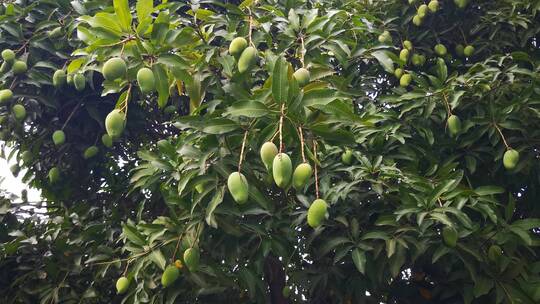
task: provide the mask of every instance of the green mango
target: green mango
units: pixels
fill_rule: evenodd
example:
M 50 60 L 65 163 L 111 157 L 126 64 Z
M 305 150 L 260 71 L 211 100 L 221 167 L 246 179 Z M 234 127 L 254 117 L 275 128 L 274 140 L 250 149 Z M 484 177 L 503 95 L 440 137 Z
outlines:
M 403 41 L 403 44 L 404 48 L 410 51 L 414 50 L 413 49 L 413 45 L 411 41 L 407 40 Z
M 291 290 L 290 286 L 284 286 L 283 290 L 282 288 L 282 293 L 283 297 L 288 298 L 290 297 Z
M 423 65 L 422 55 L 418 54 L 413 54 L 412 59 L 412 61 L 411 59 L 413 65 L 415 66 L 419 66 Z
M 229 53 L 236 58 L 238 58 L 246 48 L 248 45 L 248 43 L 246 39 L 242 37 L 235 37 L 231 42 L 229 46 Z
M 488 257 L 491 262 L 497 262 L 503 254 L 501 247 L 497 245 L 491 245 L 488 250 Z
M 111 148 L 113 145 L 113 141 L 112 137 L 108 134 L 106 133 L 102 135 L 101 140 L 104 146 L 108 148 Z
M 458 57 L 463 57 L 465 56 L 464 51 L 464 46 L 461 44 L 457 44 L 455 48 L 455 52 Z
M 156 90 L 155 78 L 153 72 L 151 69 L 145 67 L 140 69 L 137 74 L 137 78 L 138 84 L 142 93 L 150 93 Z
M 23 164 L 27 165 L 30 164 L 33 159 L 33 155 L 32 152 L 28 151 L 24 151 L 21 155 L 21 157 Z
M 99 151 L 99 148 L 96 146 L 91 146 L 86 149 L 85 150 L 83 154 L 83 158 L 85 159 L 89 159 L 95 156 L 96 156 Z
M 130 283 L 129 279 L 125 277 L 121 277 L 117 280 L 116 284 L 117 294 L 123 294 L 128 290 Z
M 296 80 L 299 86 L 302 87 L 306 85 L 310 82 L 310 73 L 307 69 L 303 68 L 301 68 L 299 69 L 293 73 L 293 76 Z
M 60 130 L 57 130 L 53 133 L 52 138 L 53 142 L 55 146 L 58 146 L 64 144 L 65 140 L 65 135 L 64 131 Z
M 121 136 L 121 135 L 124 130 L 126 122 L 126 118 L 125 113 L 122 112 L 118 109 L 114 109 L 114 110 L 110 112 L 107 116 L 105 120 L 105 125 L 107 132 L 111 137 L 113 140 Z
M 454 0 L 454 2 L 458 8 L 462 9 L 466 7 L 468 3 L 468 0 Z
M 249 197 L 249 186 L 247 180 L 243 174 L 238 172 L 234 172 L 229 175 L 227 183 L 228 188 L 231 195 L 235 201 L 239 204 L 243 204 L 247 202 Z
M 54 184 L 58 182 L 60 179 L 60 170 L 56 167 L 54 167 L 49 170 L 48 175 L 49 182 L 50 184 Z
M 405 61 L 403 62 L 407 63 L 409 56 L 409 50 L 407 49 L 402 49 L 400 52 L 399 56 L 400 60 Z
M 10 170 L 13 175 L 13 176 L 17 177 L 17 176 L 20 171 L 20 166 L 18 164 L 14 164 L 10 166 Z
M 395 77 L 399 79 L 403 74 L 404 72 L 404 70 L 400 68 L 396 68 L 398 69 L 395 69 L 394 73 Z
M 0 105 L 7 103 L 12 100 L 13 96 L 13 92 L 9 89 L 2 89 L 4 90 L 0 90 Z
M 458 234 L 456 230 L 454 228 L 450 227 L 446 226 L 448 227 L 444 227 L 442 231 L 443 240 L 445 244 L 447 246 L 452 248 L 456 246 L 458 238 Z
M 405 87 L 409 86 L 412 80 L 412 76 L 409 74 L 403 74 L 400 79 L 400 85 L 401 87 Z
M 73 86 L 73 81 L 74 75 L 72 74 L 68 74 L 66 78 L 66 82 L 69 86 Z
M 503 163 L 504 167 L 508 170 L 510 170 L 514 169 L 517 165 L 519 161 L 519 152 L 513 149 L 509 149 L 504 153 L 503 158 Z
M 178 268 L 173 265 L 168 265 L 170 266 L 167 266 L 163 274 L 162 273 L 161 281 L 162 285 L 166 288 L 167 287 L 174 283 L 178 278 L 180 276 L 180 272 Z
M 447 53 L 447 47 L 442 44 L 437 44 L 434 48 L 435 53 L 440 56 L 445 56 Z
M 127 66 L 124 60 L 118 57 L 115 57 L 110 59 L 106 61 L 102 69 L 102 73 L 105 79 L 109 81 L 113 81 L 120 78 L 124 78 L 126 76 L 127 72 Z
M 451 135 L 454 136 L 458 134 L 460 132 L 461 128 L 461 121 L 458 116 L 454 115 L 451 115 L 448 119 L 447 121 L 449 130 Z
M 293 187 L 297 190 L 299 190 L 305 186 L 311 177 L 313 172 L 312 167 L 307 163 L 302 163 L 295 168 L 293 175 Z
M 307 217 L 307 221 L 309 226 L 313 228 L 316 228 L 320 226 L 322 222 L 325 218 L 327 210 L 327 204 L 324 200 L 320 199 L 316 199 L 311 205 L 308 210 Z
M 27 66 L 26 62 L 19 60 L 18 60 L 13 63 L 12 70 L 14 74 L 15 75 L 19 75 L 24 74 L 27 70 Z
M 275 157 L 278 153 L 279 152 L 277 146 L 272 142 L 265 142 L 262 146 L 260 150 L 260 156 L 267 170 L 270 171 L 271 168 Z
M 466 57 L 470 57 L 474 54 L 475 50 L 474 46 L 470 45 L 468 45 L 464 48 L 464 52 L 463 52 Z
M 4 61 L 7 62 L 13 63 L 15 59 L 16 55 L 15 52 L 10 49 L 6 49 L 2 51 L 1 56 Z
M 199 266 L 200 255 L 198 249 L 194 248 L 188 248 L 184 253 L 183 257 L 184 261 L 185 266 L 186 265 L 190 272 L 196 272 Z
M 48 37 L 51 39 L 55 39 L 61 37 L 63 35 L 63 31 L 61 27 L 56 27 L 48 32 Z
M 425 4 L 423 4 L 419 6 L 417 10 L 417 15 L 421 17 L 419 18 L 423 18 L 427 15 L 428 11 L 428 6 Z
M 423 25 L 422 24 L 424 21 L 425 20 L 421 17 L 417 15 L 414 15 L 413 20 L 413 24 L 417 26 Z
M 436 0 L 431 0 L 428 5 L 429 11 L 431 11 L 433 13 L 437 12 L 439 9 L 439 2 Z
M 77 74 L 73 76 L 73 83 L 76 90 L 78 91 L 82 91 L 85 89 L 86 85 L 86 79 L 84 75 L 80 73 Z
M 172 114 L 176 112 L 176 106 L 174 105 L 170 105 L 166 107 L 165 106 L 164 113 L 167 114 Z
M 67 76 L 64 70 L 57 70 L 53 75 L 53 79 L 52 77 L 54 87 L 59 88 L 65 85 L 67 81 Z
M 342 153 L 341 158 L 342 162 L 347 165 L 351 165 L 353 160 L 353 154 L 351 150 L 350 149 L 346 149 L 346 151 Z
M 392 42 L 392 37 L 390 33 L 390 32 L 385 30 L 381 35 L 379 35 L 378 39 L 380 43 L 385 44 L 391 44 Z
M 277 186 L 284 189 L 289 185 L 291 180 L 292 174 L 292 163 L 290 157 L 285 153 L 279 153 L 274 157 L 272 171 L 274 180 Z
M 257 50 L 253 47 L 247 47 L 242 53 L 238 61 L 238 71 L 241 73 L 249 72 L 256 62 L 257 58 Z
M 26 115 L 26 110 L 24 106 L 19 104 L 15 104 L 12 109 L 15 117 L 18 121 L 21 121 L 25 119 Z
M 9 71 L 11 68 L 13 64 L 13 62 L 9 63 L 11 62 L 4 61 L 0 66 L 0 71 L 1 73 L 5 73 Z

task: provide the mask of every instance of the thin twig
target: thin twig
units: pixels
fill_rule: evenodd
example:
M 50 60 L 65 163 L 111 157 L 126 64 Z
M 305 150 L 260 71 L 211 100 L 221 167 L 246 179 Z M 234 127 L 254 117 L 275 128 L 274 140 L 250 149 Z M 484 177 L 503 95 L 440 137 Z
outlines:
M 448 114 L 448 116 L 452 115 L 451 109 L 449 104 L 447 98 L 446 94 L 443 91 L 442 96 L 443 96 L 443 100 L 445 103 Z
M 245 145 L 247 140 L 247 136 L 249 131 L 247 129 L 244 133 L 244 135 L 242 143 L 240 156 L 238 166 L 238 173 L 242 172 L 241 171 L 241 168 L 243 160 L 244 154 Z
M 507 150 L 510 150 L 511 148 L 508 144 L 501 130 L 498 125 L 494 122 L 493 123 L 494 127 L 496 128 L 500 135 Z
M 313 151 L 315 163 L 314 164 L 315 186 L 316 188 L 316 198 L 319 199 L 319 184 L 318 175 L 317 156 L 317 144 L 316 140 L 313 140 L 313 147 L 314 153 Z
M 300 126 L 299 125 L 298 129 L 300 137 L 301 143 L 301 152 L 302 158 L 304 163 L 306 163 L 306 160 L 304 150 L 304 141 L 302 127 Z
M 182 239 L 184 233 L 182 233 L 178 238 L 178 240 L 174 251 L 172 257 L 172 263 L 175 263 L 176 255 L 177 252 L 179 248 L 179 245 Z
M 251 10 L 248 6 L 249 18 L 249 24 L 248 37 L 249 45 L 255 47 L 255 46 L 252 41 L 252 29 L 253 19 Z
M 73 116 L 74 114 L 78 109 L 81 106 L 82 102 L 83 104 L 82 99 L 74 108 L 64 123 L 61 129 L 62 130 L 64 129 L 69 122 Z
M 304 39 L 303 35 L 300 35 L 301 45 L 301 55 L 300 59 L 303 69 L 305 66 L 305 62 L 304 62 L 306 50 L 305 48 Z
M 281 154 L 283 150 L 283 138 L 282 134 L 283 122 L 285 105 L 284 102 L 281 107 L 281 111 L 279 127 L 279 140 L 280 138 L 279 147 L 279 153 Z

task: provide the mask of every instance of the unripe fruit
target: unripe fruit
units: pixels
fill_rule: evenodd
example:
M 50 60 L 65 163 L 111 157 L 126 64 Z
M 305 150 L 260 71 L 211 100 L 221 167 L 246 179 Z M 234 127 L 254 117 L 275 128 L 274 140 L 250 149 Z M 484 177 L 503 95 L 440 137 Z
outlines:
M 21 154 L 21 158 L 23 162 L 23 164 L 28 165 L 33 160 L 33 156 L 31 152 L 29 151 L 25 151 Z
M 13 63 L 12 70 L 14 74 L 15 75 L 19 75 L 25 73 L 27 70 L 27 66 L 26 62 L 18 60 Z
M 13 64 L 13 62 L 9 62 L 5 61 L 0 66 L 0 71 L 1 73 L 5 73 L 9 71 L 11 68 Z
M 474 54 L 475 50 L 475 48 L 471 45 L 469 45 L 464 48 L 464 54 L 466 57 L 470 57 Z
M 243 204 L 247 202 L 249 197 L 249 186 L 247 180 L 243 174 L 238 172 L 234 172 L 229 175 L 227 185 L 230 193 L 234 200 L 239 204 Z
M 303 164 L 298 165 L 294 171 L 293 176 L 293 187 L 297 190 L 298 190 L 304 187 L 312 176 L 312 167 L 307 163 L 301 163 Z
M 503 160 L 503 164 L 506 169 L 510 170 L 514 169 L 517 165 L 519 161 L 519 152 L 513 149 L 509 149 L 504 153 Z
M 410 51 L 414 50 L 413 49 L 413 45 L 411 41 L 407 40 L 406 39 L 403 43 L 404 48 Z
M 59 37 L 62 36 L 63 32 L 61 27 L 57 27 L 52 30 L 48 32 L 48 36 L 50 39 L 54 39 Z
M 342 155 L 341 158 L 342 162 L 347 165 L 351 165 L 353 160 L 353 154 L 351 150 L 347 149 Z
M 60 130 L 57 130 L 53 133 L 52 138 L 53 142 L 55 146 L 58 146 L 64 144 L 65 140 L 65 135 L 64 131 Z
M 13 176 L 14 175 L 16 178 L 17 176 L 20 171 L 20 166 L 18 164 L 14 164 L 10 166 L 10 170 Z
M 410 5 L 415 4 L 417 0 L 408 0 L 408 4 Z
M 500 247 L 497 245 L 491 245 L 489 249 L 488 250 L 488 256 L 489 260 L 493 262 L 497 262 L 499 260 L 503 253 L 501 247 Z
M 459 45 L 456 45 L 455 49 L 456 55 L 460 56 L 458 57 L 463 57 L 464 55 L 464 46 L 461 44 L 457 44 Z
M 462 9 L 466 7 L 468 3 L 468 0 L 454 0 L 454 2 L 458 8 Z
M 237 37 L 232 40 L 229 46 L 229 52 L 231 56 L 237 57 L 241 55 L 244 50 L 245 50 L 248 44 L 248 43 L 245 38 L 241 37 Z
M 380 43 L 388 43 L 388 44 L 392 43 L 392 37 L 389 31 L 384 31 L 383 33 L 379 35 L 378 39 Z
M 288 286 L 284 286 L 284 289 L 283 287 L 282 293 L 283 297 L 288 298 L 289 298 L 291 290 L 292 289 Z
M 168 265 L 170 266 L 167 266 L 163 274 L 162 275 L 161 282 L 164 287 L 167 287 L 174 283 L 178 278 L 180 274 L 179 269 L 173 265 Z
M 50 169 L 48 175 L 49 182 L 50 184 L 54 184 L 59 181 L 60 177 L 60 170 L 56 167 L 54 167 Z
M 429 10 L 434 13 L 438 11 L 439 7 L 439 2 L 436 0 L 431 0 L 428 5 Z
M 164 113 L 167 114 L 172 114 L 176 112 L 176 106 L 174 105 L 170 105 L 166 107 L 165 106 Z
M 112 58 L 107 61 L 104 65 L 102 71 L 102 73 L 105 79 L 111 81 L 115 80 L 119 78 L 124 78 L 127 73 L 127 66 L 124 60 L 120 58 L 116 57 L 117 58 Z
M 77 91 L 82 91 L 85 89 L 86 85 L 86 79 L 84 75 L 82 74 L 75 74 L 73 78 L 73 82 L 74 86 Z
M 103 134 L 101 138 L 101 140 L 104 146 L 108 148 L 111 148 L 113 145 L 113 140 L 111 136 L 107 134 Z
M 190 272 L 194 272 L 198 270 L 200 257 L 199 251 L 195 248 L 188 248 L 184 253 L 183 257 L 185 265 L 186 265 Z
M 53 86 L 56 86 L 54 87 L 59 88 L 65 85 L 67 81 L 67 76 L 64 70 L 57 70 L 53 75 Z
M 125 113 L 121 112 L 119 109 L 115 109 L 108 114 L 105 120 L 105 126 L 108 134 L 114 139 L 119 137 L 122 133 L 125 127 L 126 119 Z
M 422 55 L 417 54 L 413 54 L 412 59 L 412 64 L 415 66 L 421 66 L 423 63 Z
M 412 76 L 409 74 L 404 74 L 400 79 L 400 85 L 401 87 L 405 87 L 409 86 L 412 80 Z
M 299 86 L 302 87 L 306 85 L 310 82 L 310 73 L 307 69 L 303 68 L 301 68 L 299 69 L 293 73 L 293 76 L 296 80 Z
M 85 159 L 89 159 L 93 157 L 99 152 L 99 148 L 96 146 L 91 146 L 86 149 L 85 150 L 83 154 L 83 158 Z
M 415 15 L 412 20 L 414 25 L 417 26 L 421 26 L 423 22 L 423 18 L 418 15 Z
M 457 232 L 454 228 L 450 227 L 444 227 L 442 231 L 443 240 L 445 244 L 447 246 L 452 248 L 456 246 L 458 237 L 458 233 Z
M 445 56 L 447 53 L 447 48 L 442 44 L 437 44 L 434 48 L 435 53 L 440 56 Z
M 320 199 L 316 199 L 309 208 L 308 210 L 307 217 L 307 221 L 310 227 L 315 228 L 319 227 L 325 218 L 327 210 L 327 204 L 324 200 Z
M 13 92 L 9 89 L 2 89 L 4 90 L 0 90 L 0 105 L 4 104 L 10 101 L 13 97 Z
M 399 79 L 403 74 L 404 73 L 403 69 L 399 68 L 398 68 L 396 69 L 395 69 L 394 73 L 395 77 Z
M 15 61 L 15 56 L 16 56 L 14 52 L 10 49 L 4 49 L 1 54 L 2 58 L 4 61 L 13 63 L 14 59 Z
M 66 78 L 66 83 L 70 86 L 74 85 L 73 84 L 73 76 L 75 75 L 71 74 L 68 74 Z
M 117 294 L 122 294 L 126 292 L 128 290 L 130 282 L 128 278 L 124 277 L 120 277 L 117 281 L 116 284 Z
M 409 55 L 409 50 L 405 49 L 403 49 L 400 51 L 399 58 L 406 63 L 408 61 Z
M 24 106 L 19 104 L 17 104 L 13 106 L 13 110 L 12 108 L 15 118 L 19 121 L 23 121 L 26 116 L 26 110 Z
M 268 171 L 269 170 L 270 170 L 272 166 L 274 158 L 278 153 L 279 152 L 277 146 L 272 142 L 265 142 L 262 146 L 260 150 L 260 155 L 263 162 Z
M 292 174 L 292 164 L 291 160 L 287 154 L 283 153 L 278 153 L 275 157 L 273 161 L 273 169 L 272 171 L 274 180 L 277 186 L 284 189 L 288 186 L 291 180 Z
M 242 53 L 238 61 L 238 71 L 241 73 L 248 72 L 252 68 L 256 61 L 257 57 L 257 50 L 253 47 L 247 47 Z
M 428 11 L 428 6 L 425 4 L 423 4 L 419 6 L 417 11 L 417 15 L 421 17 L 419 18 L 424 18 L 426 15 Z
M 460 132 L 461 128 L 461 121 L 458 116 L 454 115 L 451 115 L 448 119 L 447 121 L 449 130 L 451 135 L 454 136 L 456 135 Z
M 142 68 L 138 71 L 137 75 L 137 79 L 141 92 L 145 93 L 149 93 L 154 91 L 155 89 L 155 78 L 153 73 L 151 69 L 147 68 Z

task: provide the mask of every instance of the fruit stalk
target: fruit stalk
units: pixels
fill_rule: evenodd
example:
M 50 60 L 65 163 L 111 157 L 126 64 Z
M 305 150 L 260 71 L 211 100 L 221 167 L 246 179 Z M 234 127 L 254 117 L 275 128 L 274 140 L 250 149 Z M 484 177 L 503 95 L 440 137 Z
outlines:
M 238 164 L 238 173 L 242 172 L 241 171 L 241 168 L 243 160 L 244 154 L 245 145 L 247 140 L 248 131 L 247 129 L 244 133 L 243 141 L 242 142 L 241 151 Z
M 304 150 L 304 141 L 302 127 L 299 126 L 298 129 L 300 137 L 301 143 L 301 154 L 303 162 L 306 163 L 306 160 Z
M 500 135 L 506 148 L 506 150 L 510 150 L 511 148 L 508 144 L 501 130 L 498 125 L 494 122 L 493 123 L 494 127 L 496 128 Z
M 313 145 L 314 165 L 315 186 L 316 190 L 316 199 L 319 199 L 319 188 L 318 175 L 317 156 L 317 143 L 314 139 L 313 141 Z
M 283 144 L 282 131 L 284 115 L 285 104 L 283 103 L 281 107 L 281 112 L 279 126 L 279 140 L 280 138 L 279 147 L 279 153 L 281 154 L 283 150 Z

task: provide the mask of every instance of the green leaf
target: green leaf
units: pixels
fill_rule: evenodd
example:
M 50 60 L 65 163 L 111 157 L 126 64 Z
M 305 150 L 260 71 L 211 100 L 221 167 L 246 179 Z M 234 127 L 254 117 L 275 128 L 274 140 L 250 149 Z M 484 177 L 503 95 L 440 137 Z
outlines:
M 158 249 L 154 249 L 156 250 L 153 250 L 149 257 L 154 263 L 160 267 L 160 269 L 164 270 L 166 265 L 166 260 L 164 256 L 160 250 Z
M 225 186 L 223 186 L 217 190 L 214 195 L 212 199 L 208 205 L 206 209 L 206 215 L 205 219 L 208 225 L 214 228 L 218 227 L 217 223 L 213 214 L 218 205 L 222 203 L 224 195 L 225 190 Z
M 482 186 L 480 187 L 479 187 L 474 190 L 477 195 L 482 196 L 497 194 L 504 193 L 505 191 L 505 189 L 501 187 L 493 186 Z
M 130 30 L 132 18 L 129 6 L 128 0 L 113 0 L 113 4 L 115 12 L 117 16 L 121 26 L 123 30 Z
M 169 97 L 169 81 L 166 70 L 162 64 L 155 64 L 152 68 L 155 78 L 156 87 L 158 94 L 158 107 L 161 108 L 165 107 L 168 101 Z
M 146 245 L 146 243 L 144 237 L 139 233 L 135 227 L 128 224 L 123 224 L 122 227 L 123 235 L 131 242 L 137 245 L 142 246 Z
M 357 248 L 353 250 L 351 255 L 352 257 L 352 259 L 357 269 L 360 273 L 365 274 L 365 271 L 366 257 L 365 253 L 358 248 Z
M 224 134 L 230 132 L 239 128 L 239 125 L 235 122 L 231 120 L 223 118 L 218 118 L 216 119 L 212 119 L 207 121 L 202 129 L 203 132 L 211 134 Z
M 269 111 L 265 104 L 257 101 L 240 101 L 235 103 L 226 110 L 224 114 L 225 115 L 236 117 L 242 116 L 246 117 L 255 118 L 264 116 L 268 115 Z
M 140 23 L 144 20 L 150 16 L 153 10 L 153 0 L 137 0 L 136 9 L 137 17 Z
M 394 73 L 394 64 L 387 51 L 378 50 L 373 52 L 371 55 L 377 59 L 386 72 L 390 73 Z
M 288 75 L 289 71 L 289 65 L 284 57 L 279 57 L 276 61 L 274 67 L 272 77 L 272 94 L 275 101 L 281 104 L 287 101 L 289 85 Z

